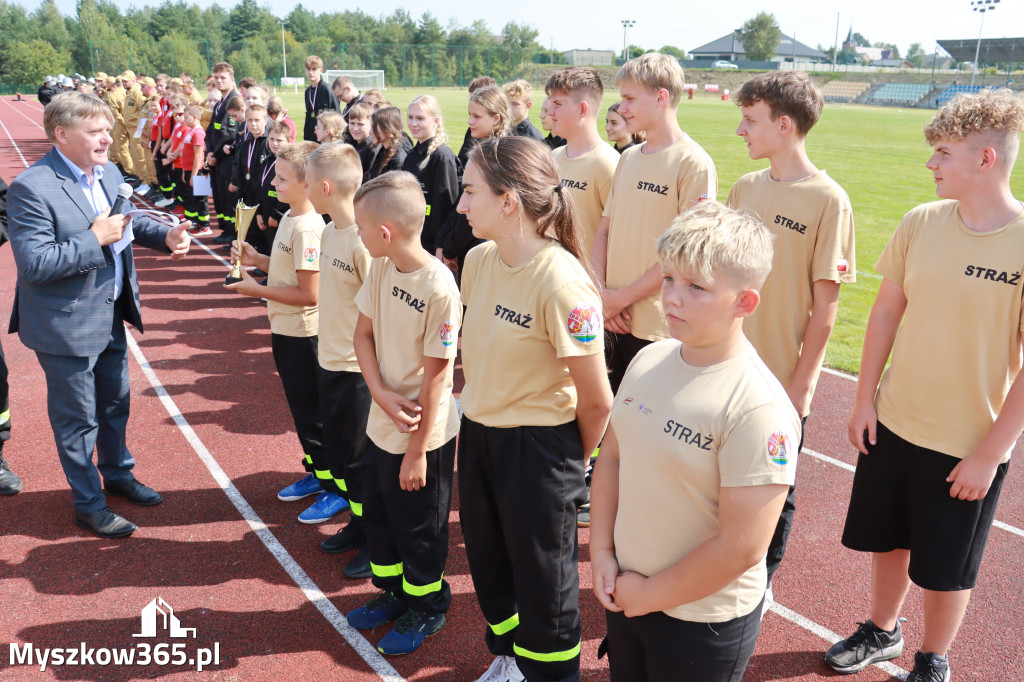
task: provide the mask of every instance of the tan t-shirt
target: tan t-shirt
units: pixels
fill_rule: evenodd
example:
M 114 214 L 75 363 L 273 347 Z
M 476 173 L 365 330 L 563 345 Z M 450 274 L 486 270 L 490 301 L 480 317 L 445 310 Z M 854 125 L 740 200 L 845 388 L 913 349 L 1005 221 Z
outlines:
M 692 367 L 680 357 L 681 342 L 670 339 L 646 347 L 636 355 L 623 379 L 612 408 L 611 421 L 620 448 L 619 495 L 613 542 L 620 568 L 650 576 L 672 566 L 719 532 L 720 488 L 794 484 L 801 421 L 781 385 L 748 344 L 744 353 L 709 367 Z M 724 622 L 750 613 L 760 603 L 766 587 L 766 567 L 763 559 L 723 589 L 700 600 L 670 608 L 664 612 L 677 619 L 696 622 Z
M 298 285 L 297 271 L 319 272 L 319 256 L 321 237 L 324 226 L 322 218 L 314 211 L 293 217 L 288 210 L 281 219 L 271 253 L 267 284 L 271 287 L 294 287 Z M 272 333 L 295 337 L 308 337 L 318 335 L 318 306 L 295 306 L 268 300 L 268 312 Z
M 467 382 L 461 397 L 463 412 L 470 419 L 489 427 L 552 426 L 574 421 L 577 395 L 565 358 L 603 353 L 603 323 L 600 294 L 577 259 L 554 240 L 525 263 L 514 268 L 505 265 L 494 242 L 487 242 L 469 251 L 461 281 L 463 300 L 467 308 L 463 336 L 463 368 Z
M 881 275 L 902 287 L 908 303 L 893 349 L 891 365 L 882 377 L 875 401 L 879 420 L 900 437 L 919 446 L 960 458 L 970 455 L 990 429 L 1021 366 L 1022 303 L 1024 299 L 1024 214 L 997 230 L 986 233 L 971 232 L 960 218 L 957 201 L 947 200 L 921 205 L 906 214 L 875 265 Z
M 421 392 L 425 357 L 456 358 L 462 310 L 458 289 L 451 271 L 438 260 L 431 258 L 429 264 L 413 272 L 401 273 L 387 257 L 372 260 L 368 276 L 356 297 L 359 312 L 372 319 L 376 354 L 383 383 L 389 389 L 415 401 Z M 434 423 L 419 428 L 431 428 L 426 450 L 437 449 L 456 436 L 459 428 L 459 416 L 452 391 L 454 363 L 449 363 L 445 379 L 444 388 Z M 405 454 L 411 435 L 399 432 L 386 412 L 374 402 L 371 406 L 366 435 L 380 448 L 390 453 Z
M 683 140 L 653 154 L 642 153 L 648 144 L 625 150 L 616 168 L 611 192 L 603 214 L 610 218 L 607 252 L 606 284 L 613 289 L 620 289 L 632 283 L 658 263 L 656 243 L 676 216 L 705 199 L 716 199 L 718 180 L 713 161 L 699 145 L 684 133 Z M 656 292 L 647 298 L 636 302 L 629 307 L 631 334 L 639 339 L 656 340 L 670 337 L 661 304 L 660 293 Z
M 759 216 L 775 237 L 773 266 L 761 290 L 761 301 L 754 314 L 746 318 L 743 325 L 744 332 L 762 359 L 784 386 L 789 383 L 796 368 L 813 303 L 813 283 L 820 280 L 847 283 L 856 281 L 855 238 L 852 208 L 846 192 L 823 171 L 794 182 L 780 182 L 771 178 L 769 168 L 742 176 L 731 190 L 727 202 L 730 207 L 747 209 Z M 812 396 L 820 371 L 820 363 L 812 379 Z
M 583 229 L 584 253 L 588 258 L 591 252 L 595 234 L 607 203 L 616 166 L 619 160 L 619 154 L 609 145 L 602 143 L 592 150 L 576 158 L 569 158 L 566 153 L 567 147 L 563 146 L 552 151 L 552 156 L 559 174 L 563 188 L 572 196 L 580 218 L 580 223 Z
M 329 371 L 359 372 L 359 368 L 353 345 L 353 336 L 359 312 L 355 302 L 356 296 L 369 271 L 372 258 L 358 235 L 356 224 L 338 229 L 332 221 L 324 228 L 321 239 L 321 272 L 319 282 L 319 327 L 318 354 L 320 366 Z

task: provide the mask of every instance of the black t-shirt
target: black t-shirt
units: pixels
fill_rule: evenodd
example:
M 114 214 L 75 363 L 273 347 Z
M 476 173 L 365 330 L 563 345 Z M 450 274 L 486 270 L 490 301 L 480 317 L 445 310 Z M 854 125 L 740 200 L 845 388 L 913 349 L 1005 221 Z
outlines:
M 427 156 L 427 151 L 433 138 L 416 144 L 406 157 L 402 169 L 414 174 L 419 181 L 427 204 L 426 213 L 421 239 L 424 248 L 433 255 L 438 245 L 437 240 L 440 229 L 456 205 L 459 194 L 459 179 L 461 167 L 455 154 L 444 144 L 440 145 L 430 156 L 421 170 L 420 165 Z
M 321 77 L 316 87 L 308 86 L 304 91 L 305 113 L 305 118 L 303 132 L 303 140 L 310 141 L 316 141 L 315 128 L 317 115 L 323 111 L 331 110 L 338 111 L 339 107 L 338 101 L 332 90 L 325 83 Z
M 529 117 L 513 127 L 513 135 L 518 136 L 530 137 L 543 143 L 544 137 L 540 131 L 530 122 Z
M 567 140 L 563 137 L 552 135 L 554 134 L 550 133 L 543 140 L 552 150 L 559 148 L 567 144 Z

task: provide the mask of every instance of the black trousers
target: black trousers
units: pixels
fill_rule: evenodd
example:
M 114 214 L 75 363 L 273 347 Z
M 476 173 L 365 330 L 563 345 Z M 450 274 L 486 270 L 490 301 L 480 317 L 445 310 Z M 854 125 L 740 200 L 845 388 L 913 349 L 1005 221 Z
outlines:
M 342 496 L 349 502 L 353 515 L 357 517 L 362 515 L 363 496 L 361 482 L 363 465 L 362 458 L 366 435 L 366 429 L 371 400 L 367 385 L 360 372 L 333 371 L 325 369 L 321 366 L 319 370 L 319 383 L 321 418 L 323 426 L 324 462 L 327 470 L 315 470 L 316 475 L 324 489 Z
M 2 346 L 0 346 L 0 451 L 2 451 L 3 444 L 10 438 L 11 430 L 11 420 L 9 402 L 9 394 L 8 371 Z
M 523 426 L 510 428 L 486 427 L 463 416 L 459 442 L 460 513 L 470 570 L 480 607 L 488 624 L 485 636 L 489 650 L 496 655 L 515 656 L 520 670 L 530 682 L 578 681 L 581 633 L 579 602 L 577 507 L 585 501 L 584 454 L 576 421 L 552 427 Z
M 195 195 L 190 183 L 192 178 L 192 172 L 190 169 L 182 171 L 182 181 L 183 185 L 181 193 L 183 206 L 184 218 L 193 222 L 194 226 L 199 227 L 208 225 L 210 217 L 208 210 L 207 197 Z
M 389 453 L 375 445 L 370 439 L 366 439 L 363 459 L 367 465 L 363 470 L 363 490 L 365 497 L 362 518 L 373 575 L 372 582 L 377 588 L 395 593 L 411 607 L 428 614 L 447 613 L 451 603 L 451 590 L 443 575 L 448 555 L 449 537 L 449 515 L 453 483 L 456 439 L 452 439 L 439 448 L 426 453 L 427 467 L 426 486 L 414 491 L 401 490 L 399 476 L 404 454 Z
M 748 614 L 722 623 L 707 623 L 678 620 L 660 611 L 630 618 L 619 612 L 606 612 L 607 642 L 612 682 L 740 682 L 755 647 L 761 624 L 761 605 Z
M 617 392 L 622 379 L 630 363 L 639 351 L 653 342 L 638 338 L 630 334 L 618 334 L 607 331 L 605 350 L 606 364 L 609 370 L 609 380 L 613 394 Z
M 273 355 L 300 443 L 304 451 L 303 466 L 308 473 L 315 473 L 316 469 L 327 470 L 323 440 L 323 424 L 321 416 L 318 383 L 319 364 L 317 356 L 318 337 L 293 337 L 272 333 L 271 338 Z
M 790 533 L 793 525 L 795 513 L 795 484 L 789 488 L 786 500 L 766 555 L 767 580 L 770 585 L 774 574 L 781 563 L 785 553 Z M 801 452 L 804 439 L 804 434 L 807 417 L 802 417 L 801 422 L 801 434 L 797 452 Z
M 237 198 L 236 193 L 230 192 L 228 188 L 231 182 L 231 158 L 225 158 L 218 161 L 211 171 L 211 189 L 219 228 L 229 234 L 235 234 L 235 217 Z
M 159 188 L 166 198 L 173 198 L 174 184 L 175 184 L 171 166 L 162 164 L 165 158 L 165 154 L 161 152 L 159 144 L 153 144 L 153 156 Z

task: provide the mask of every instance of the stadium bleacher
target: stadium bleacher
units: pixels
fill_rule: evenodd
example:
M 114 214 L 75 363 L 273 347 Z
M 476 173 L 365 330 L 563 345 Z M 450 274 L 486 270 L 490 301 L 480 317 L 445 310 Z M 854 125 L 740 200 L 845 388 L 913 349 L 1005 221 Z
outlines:
M 848 102 L 853 100 L 860 96 L 870 87 L 870 83 L 866 82 L 842 81 L 830 81 L 823 86 L 822 93 L 826 102 Z
M 895 83 L 891 82 L 884 85 L 870 96 L 870 101 L 878 103 L 900 104 L 910 106 L 917 104 L 926 96 L 931 89 L 931 85 L 927 84 L 903 83 Z
M 938 104 L 940 106 L 946 103 L 955 96 L 959 94 L 977 94 L 981 92 L 984 86 L 979 85 L 953 85 L 940 94 L 938 98 Z

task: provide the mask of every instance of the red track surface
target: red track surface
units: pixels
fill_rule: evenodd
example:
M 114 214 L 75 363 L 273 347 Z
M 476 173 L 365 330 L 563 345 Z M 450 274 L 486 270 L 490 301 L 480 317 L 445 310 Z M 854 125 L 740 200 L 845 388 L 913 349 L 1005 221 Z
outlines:
M 13 436 L 4 451 L 12 467 L 25 481 L 24 492 L 0 500 L 0 679 L 124 679 L 166 677 L 217 679 L 368 679 L 468 680 L 480 675 L 491 659 L 482 642 L 483 626 L 467 568 L 455 499 L 447 576 L 455 596 L 447 628 L 412 655 L 385 661 L 339 618 L 374 593 L 369 582 L 342 579 L 343 558 L 320 553 L 316 544 L 345 521 L 305 527 L 294 519 L 304 505 L 278 502 L 275 492 L 299 476 L 298 445 L 269 350 L 268 324 L 263 303 L 226 294 L 221 285 L 225 266 L 200 245 L 180 264 L 141 248 L 136 254 L 147 333 L 131 332 L 168 399 L 163 402 L 135 358 L 130 359 L 134 402 L 127 440 L 137 460 L 136 475 L 163 494 L 166 502 L 153 508 L 132 507 L 113 497 L 110 506 L 140 526 L 128 540 L 100 540 L 73 526 L 70 494 L 60 469 L 45 410 L 45 387 L 36 358 L 13 336 L 2 336 L 10 369 Z M 828 373 L 822 377 L 804 445 L 836 461 L 803 455 L 798 474 L 799 507 L 786 561 L 775 579 L 774 594 L 783 608 L 768 614 L 745 680 L 813 680 L 837 677 L 821 663 L 828 630 L 846 636 L 867 614 L 868 559 L 838 544 L 853 474 L 838 464 L 856 461 L 844 433 L 854 385 L 849 379 Z M 955 680 L 1016 680 L 1024 620 L 1024 593 L 1020 569 L 1023 559 L 1024 498 L 1012 468 L 996 518 L 1011 528 L 994 528 L 971 607 L 951 656 Z M 158 595 L 172 605 L 183 626 L 198 629 L 188 651 L 218 643 L 222 662 L 199 674 L 186 665 L 104 666 L 11 667 L 9 646 L 120 648 L 172 639 L 140 640 L 140 610 Z M 37 102 L 0 98 L 0 173 L 8 182 L 49 149 L 41 128 L 42 108 Z M 595 659 L 604 628 L 602 611 L 590 592 L 588 531 L 580 531 L 583 622 L 583 678 L 607 680 L 607 662 Z M 919 590 L 908 598 L 905 654 L 893 663 L 909 670 L 923 630 Z M 0 321 L 7 322 L 16 278 L 10 248 L 0 251 Z M 874 666 L 849 680 L 892 680 L 887 672 Z M 221 485 L 201 456 L 226 475 Z M 181 413 L 177 424 L 166 407 L 170 400 Z M 247 511 L 248 521 L 231 501 L 225 487 Z M 359 648 L 377 665 L 376 672 L 360 655 Z M 373 645 L 384 631 L 365 634 Z

